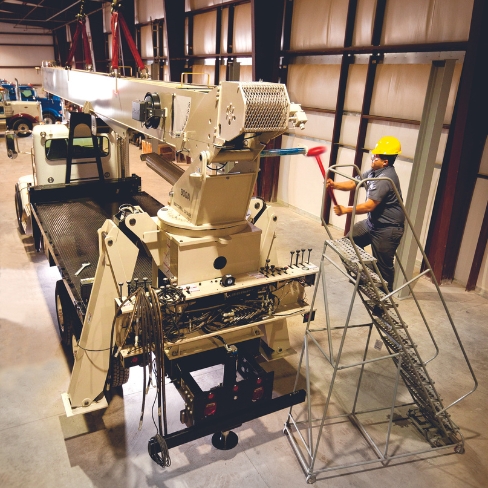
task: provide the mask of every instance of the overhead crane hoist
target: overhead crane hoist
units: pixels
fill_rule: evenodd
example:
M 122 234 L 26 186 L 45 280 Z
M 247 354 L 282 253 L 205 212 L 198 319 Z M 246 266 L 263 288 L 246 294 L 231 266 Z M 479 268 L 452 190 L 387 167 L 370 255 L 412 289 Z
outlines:
M 71 47 L 66 60 L 65 66 L 70 68 L 80 39 L 81 37 L 83 50 L 85 69 L 92 70 L 94 66 L 88 37 L 86 27 L 86 15 L 84 11 L 84 0 L 81 0 L 79 13 L 75 16 L 76 20 L 76 29 L 72 41 Z
M 112 55 L 111 66 L 112 72 L 117 75 L 119 68 L 119 50 L 121 55 L 123 53 L 120 32 L 122 30 L 128 45 L 139 71 L 140 77 L 146 77 L 146 70 L 126 22 L 120 10 L 120 2 L 117 0 L 113 0 L 111 7 L 111 19 L 112 43 Z
M 223 82 L 218 86 L 162 82 L 58 68 L 43 62 L 43 89 L 83 108 L 83 113 L 72 112 L 69 130 L 62 125 L 40 126 L 34 130 L 35 175 L 19 189 L 19 225 L 31 222 L 37 249 L 43 241 L 49 260 L 61 270 L 63 280 L 57 283 L 56 301 L 62 341 L 74 351 L 74 365 L 68 391 L 62 396 L 68 416 L 106 407 L 105 391 L 126 381 L 129 366 L 145 366 L 144 392 L 152 381 L 156 386 L 160 414 L 157 434 L 148 445 L 152 457 L 163 466 L 168 460 L 158 452 L 214 432 L 213 444 L 226 450 L 238 442 L 230 429 L 241 423 L 304 401 L 303 389 L 273 398 L 273 371 L 262 367 L 256 357 L 279 358 L 289 352 L 286 318 L 306 312 L 306 289 L 313 285 L 318 268 L 311 263 L 309 245 L 304 243 L 300 259 L 285 265 L 278 263 L 273 247 L 277 216 L 262 200 L 252 199 L 261 153 L 270 139 L 305 124 L 307 118 L 298 104 L 290 103 L 285 85 L 259 82 Z M 145 161 L 173 185 L 168 205 L 163 205 L 140 190 L 140 178 L 129 174 L 127 131 L 131 127 L 152 140 L 154 152 Z M 167 432 L 164 378 L 169 378 L 185 401 L 179 417 L 186 428 L 176 432 Z M 210 388 L 199 385 L 191 373 L 215 365 L 223 368 L 223 380 Z M 189 161 L 183 168 L 158 153 L 160 143 L 170 147 Z
M 123 72 L 127 66 L 124 66 L 123 57 L 121 30 L 124 35 L 127 43 L 138 69 L 139 76 L 144 78 L 147 77 L 147 71 L 125 20 L 120 10 L 121 4 L 118 0 L 113 0 L 111 6 L 111 28 L 112 38 L 111 53 L 112 53 L 110 66 L 111 68 L 111 73 L 117 76 L 121 68 Z M 84 61 L 84 70 L 93 71 L 95 67 L 86 28 L 86 15 L 84 11 L 84 4 L 85 0 L 81 0 L 79 13 L 75 16 L 76 22 L 76 29 L 72 41 L 71 47 L 66 60 L 65 65 L 66 69 L 71 69 L 71 64 L 74 58 L 80 39 L 82 39 L 82 45 Z M 119 56 L 122 60 L 122 66 L 119 66 Z

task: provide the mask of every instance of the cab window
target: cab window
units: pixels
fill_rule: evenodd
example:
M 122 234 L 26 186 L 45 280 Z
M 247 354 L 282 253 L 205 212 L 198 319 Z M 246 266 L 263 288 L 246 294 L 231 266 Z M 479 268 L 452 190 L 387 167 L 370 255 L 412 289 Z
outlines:
M 35 91 L 33 89 L 29 88 L 23 88 L 21 91 L 22 98 L 27 99 L 34 99 L 36 95 Z
M 50 139 L 46 140 L 45 147 L 46 158 L 49 160 L 67 159 L 68 138 L 64 139 Z M 95 159 L 95 152 L 92 141 L 90 137 L 84 138 L 75 138 L 73 142 L 73 159 Z M 106 157 L 110 153 L 108 136 L 97 136 L 97 140 L 100 151 L 100 157 Z

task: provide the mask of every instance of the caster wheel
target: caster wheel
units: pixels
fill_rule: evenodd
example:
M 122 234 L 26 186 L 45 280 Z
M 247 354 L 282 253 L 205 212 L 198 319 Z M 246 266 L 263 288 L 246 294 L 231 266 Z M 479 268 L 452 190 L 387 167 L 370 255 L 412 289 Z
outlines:
M 306 478 L 307 485 L 308 484 L 314 484 L 316 481 L 316 475 L 308 475 Z
M 455 453 L 462 454 L 466 453 L 465 452 L 465 450 L 464 445 L 460 444 L 458 444 L 454 449 Z

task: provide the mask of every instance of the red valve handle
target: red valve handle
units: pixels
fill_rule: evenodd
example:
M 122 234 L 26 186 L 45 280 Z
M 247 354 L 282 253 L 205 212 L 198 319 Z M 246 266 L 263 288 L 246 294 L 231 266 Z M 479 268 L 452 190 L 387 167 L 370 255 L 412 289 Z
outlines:
M 315 157 L 326 152 L 327 151 L 327 147 L 325 146 L 318 146 L 308 149 L 307 154 L 307 156 L 311 156 Z
M 315 157 L 323 177 L 325 179 L 326 176 L 324 167 L 321 160 L 320 155 L 327 151 L 327 146 L 315 146 L 317 147 L 310 148 L 307 152 L 307 156 L 311 157 Z M 332 188 L 328 187 L 327 192 L 335 205 L 338 205 L 337 201 L 333 192 Z

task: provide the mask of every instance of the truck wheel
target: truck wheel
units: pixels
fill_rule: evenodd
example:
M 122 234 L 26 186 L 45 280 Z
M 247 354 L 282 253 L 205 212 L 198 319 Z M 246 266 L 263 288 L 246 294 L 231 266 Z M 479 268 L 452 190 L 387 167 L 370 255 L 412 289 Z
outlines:
M 29 136 L 32 130 L 32 125 L 28 120 L 21 118 L 15 121 L 12 125 L 13 130 L 16 131 L 18 137 L 25 137 Z
M 78 340 L 75 334 L 73 332 L 71 342 L 73 358 L 76 359 L 78 350 L 79 349 Z
M 68 349 L 72 351 L 72 346 L 73 326 L 71 317 L 74 312 L 74 308 L 70 300 L 65 286 L 63 280 L 59 280 L 56 282 L 55 293 L 55 299 L 57 320 L 62 344 Z
M 18 184 L 19 183 L 15 184 L 15 203 L 17 219 L 18 226 L 20 234 L 23 235 L 25 234 L 25 230 L 23 218 L 23 213 L 22 200 Z
M 121 386 L 127 382 L 129 378 L 130 372 L 130 368 L 124 368 L 119 358 L 112 357 L 112 373 L 110 381 L 110 387 L 113 388 Z
M 62 345 L 70 365 L 73 366 L 77 353 L 79 347 L 78 342 L 81 335 L 82 325 L 67 291 L 63 280 L 59 280 L 56 284 L 55 296 L 56 312 L 61 340 Z
M 56 118 L 51 114 L 47 112 L 44 112 L 43 115 L 43 120 L 44 124 L 53 124 L 56 122 Z

